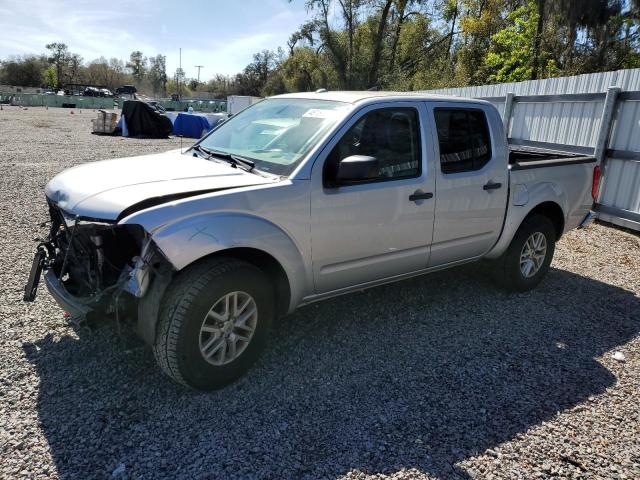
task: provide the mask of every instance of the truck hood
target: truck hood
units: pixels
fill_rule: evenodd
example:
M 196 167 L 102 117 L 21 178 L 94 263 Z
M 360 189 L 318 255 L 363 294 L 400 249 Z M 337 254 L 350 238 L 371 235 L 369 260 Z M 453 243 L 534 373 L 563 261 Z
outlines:
M 180 198 L 220 190 L 272 183 L 276 180 L 263 177 L 226 164 L 197 157 L 191 153 L 183 154 L 176 150 L 165 153 L 109 160 L 89 163 L 77 166 L 64 171 L 52 179 L 44 190 L 49 200 L 68 213 L 102 220 L 115 220 L 138 209 L 146 208 Z

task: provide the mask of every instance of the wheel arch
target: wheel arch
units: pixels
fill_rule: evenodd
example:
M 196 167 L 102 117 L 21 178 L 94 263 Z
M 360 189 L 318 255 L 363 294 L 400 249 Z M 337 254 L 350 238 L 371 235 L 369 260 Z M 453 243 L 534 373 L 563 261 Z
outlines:
M 182 272 L 186 268 L 211 257 L 227 257 L 241 259 L 259 267 L 273 279 L 277 293 L 277 315 L 283 315 L 293 310 L 303 296 L 310 284 L 309 273 L 301 249 L 287 232 L 270 221 L 253 215 L 230 213 L 214 214 L 207 213 L 183 219 L 175 223 L 166 225 L 153 231 L 152 237 L 167 264 L 167 270 L 172 273 L 155 277 L 151 284 L 149 291 L 138 303 L 138 333 L 148 343 L 154 341 L 159 308 L 157 304 L 176 273 Z
M 198 261 L 213 255 L 242 256 L 246 260 L 263 267 L 278 278 L 287 278 L 290 303 L 284 311 L 288 312 L 296 306 L 312 284 L 311 268 L 308 264 L 307 246 L 304 238 L 299 239 L 277 224 L 265 218 L 252 214 L 237 212 L 228 212 L 214 213 L 208 212 L 180 220 L 164 226 L 153 233 L 153 239 L 175 270 L 180 271 Z
M 564 231 L 565 225 L 565 216 L 563 208 L 557 201 L 551 200 L 544 200 L 530 207 L 529 205 L 521 206 L 509 206 L 505 223 L 501 236 L 495 246 L 484 256 L 488 259 L 495 259 L 499 257 L 506 251 L 519 228 L 526 219 L 536 214 L 541 214 L 548 218 L 553 224 L 556 235 L 555 241 L 560 239 Z
M 245 247 L 237 247 L 217 251 L 196 260 L 179 271 L 174 270 L 166 260 L 157 268 L 155 276 L 146 295 L 138 300 L 138 316 L 136 324 L 136 330 L 139 336 L 148 344 L 152 345 L 155 339 L 161 303 L 169 286 L 172 282 L 176 275 L 188 268 L 212 258 L 231 258 L 248 262 L 260 269 L 274 282 L 276 307 L 276 316 L 283 316 L 290 310 L 291 298 L 292 294 L 290 280 L 285 270 L 278 260 L 268 253 L 260 249 Z
M 284 268 L 277 259 L 270 254 L 260 249 L 249 247 L 235 247 L 214 252 L 203 258 L 198 260 L 198 262 L 209 258 L 221 257 L 232 258 L 245 261 L 252 264 L 264 272 L 274 283 L 276 299 L 276 316 L 282 316 L 288 312 L 291 300 L 291 287 L 290 280 Z
M 553 201 L 547 201 L 539 204 L 537 206 L 530 210 L 523 220 L 523 222 L 533 215 L 539 214 L 548 218 L 553 224 L 556 235 L 556 242 L 560 239 L 564 231 L 565 221 L 564 213 L 560 205 Z

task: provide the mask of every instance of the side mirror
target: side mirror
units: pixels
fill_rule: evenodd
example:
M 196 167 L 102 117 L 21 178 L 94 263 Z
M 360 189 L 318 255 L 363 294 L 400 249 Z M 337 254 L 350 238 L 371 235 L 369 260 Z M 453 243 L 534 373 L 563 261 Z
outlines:
M 343 159 L 339 162 L 336 177 L 336 181 L 338 185 L 353 184 L 358 183 L 377 178 L 379 174 L 379 162 L 376 157 L 360 155 L 353 155 Z

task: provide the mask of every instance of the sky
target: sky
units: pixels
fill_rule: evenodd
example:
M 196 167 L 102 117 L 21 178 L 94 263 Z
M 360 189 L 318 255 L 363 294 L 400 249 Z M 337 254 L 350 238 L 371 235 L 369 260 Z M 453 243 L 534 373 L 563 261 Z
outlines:
M 252 59 L 252 54 L 264 49 L 284 48 L 289 37 L 308 17 L 304 0 L 199 0 L 128 0 L 124 1 L 108 0 L 97 1 L 77 0 L 0 0 L 0 60 L 13 55 L 46 53 L 45 45 L 52 42 L 62 42 L 67 44 L 71 52 L 81 54 L 85 62 L 102 57 L 115 57 L 126 61 L 133 50 L 141 50 L 145 56 L 165 55 L 167 59 L 167 73 L 171 76 L 179 65 L 179 48 L 182 48 L 182 66 L 188 78 L 197 78 L 196 65 L 202 65 L 200 80 L 205 81 L 217 73 L 232 74 L 240 72 Z

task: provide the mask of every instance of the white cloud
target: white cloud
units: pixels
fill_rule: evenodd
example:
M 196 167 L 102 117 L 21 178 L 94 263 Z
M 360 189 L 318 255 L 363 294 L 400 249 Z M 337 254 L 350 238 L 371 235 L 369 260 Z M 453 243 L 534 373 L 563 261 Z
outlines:
M 142 43 L 135 36 L 123 29 L 117 28 L 118 24 L 126 20 L 128 13 L 117 9 L 109 10 L 89 5 L 85 2 L 78 2 L 65 5 L 44 0 L 31 0 L 24 2 L 9 1 L 10 16 L 1 16 L 0 29 L 5 32 L 0 39 L 0 56 L 5 56 L 11 53 L 40 53 L 45 51 L 45 44 L 57 41 L 62 41 L 70 46 L 71 51 L 79 53 L 88 60 L 102 56 L 116 56 L 121 57 L 128 56 L 127 45 L 133 42 Z
M 285 0 L 241 1 L 234 4 L 227 2 L 210 2 L 202 3 L 192 0 L 182 0 L 176 10 L 175 0 L 132 0 L 117 2 L 70 0 L 61 1 L 39 0 L 1 0 L 0 13 L 0 59 L 15 54 L 36 54 L 46 52 L 45 44 L 60 40 L 67 44 L 72 52 L 81 54 L 87 62 L 102 56 L 127 59 L 131 51 L 139 50 L 150 56 L 161 53 L 167 56 L 167 67 L 169 75 L 178 67 L 180 46 L 183 53 L 182 64 L 188 76 L 196 76 L 194 65 L 205 65 L 200 78 L 207 79 L 217 73 L 233 74 L 242 70 L 252 59 L 252 54 L 263 49 L 273 49 L 285 45 L 288 36 L 307 18 L 302 2 L 289 2 Z

